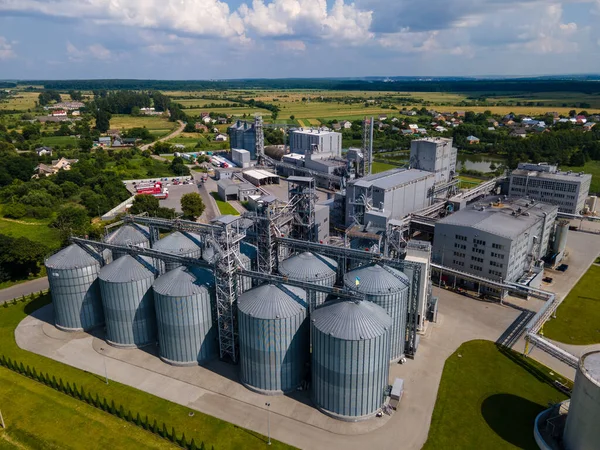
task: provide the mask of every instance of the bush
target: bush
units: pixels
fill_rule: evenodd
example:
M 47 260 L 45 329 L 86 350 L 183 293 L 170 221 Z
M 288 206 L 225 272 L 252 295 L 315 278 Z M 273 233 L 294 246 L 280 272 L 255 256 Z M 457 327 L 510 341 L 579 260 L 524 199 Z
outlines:
M 27 209 L 24 205 L 17 203 L 11 203 L 4 206 L 3 211 L 4 217 L 15 219 L 19 219 L 23 217 L 27 214 Z

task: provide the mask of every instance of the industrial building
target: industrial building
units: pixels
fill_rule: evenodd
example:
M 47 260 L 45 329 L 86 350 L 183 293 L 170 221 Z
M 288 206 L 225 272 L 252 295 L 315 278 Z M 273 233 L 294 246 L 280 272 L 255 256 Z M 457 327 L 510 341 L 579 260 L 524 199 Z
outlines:
M 558 448 L 568 450 L 588 450 L 597 449 L 600 442 L 600 427 L 598 427 L 598 419 L 600 415 L 600 352 L 594 351 L 582 355 L 579 359 L 573 388 L 570 399 L 554 405 L 537 416 L 534 425 L 534 439 L 541 450 L 553 450 Z
M 349 182 L 346 191 L 346 211 L 345 224 L 350 226 L 356 223 L 364 225 L 370 223 L 385 229 L 389 220 L 402 218 L 413 212 L 423 209 L 430 205 L 433 200 L 433 188 L 435 181 L 434 173 L 416 169 L 395 169 L 372 175 L 357 179 Z
M 411 142 L 410 157 L 410 167 L 416 169 L 427 171 L 435 174 L 435 183 L 437 184 L 450 182 L 456 173 L 456 165 L 458 149 L 454 147 L 452 138 L 426 138 L 424 139 L 416 139 Z
M 234 200 L 247 201 L 251 195 L 255 195 L 259 192 L 256 186 L 248 182 L 242 182 L 235 178 L 230 179 L 223 179 L 218 181 L 217 186 L 217 192 L 220 199 L 224 201 Z
M 232 148 L 231 153 L 232 160 L 238 167 L 242 168 L 246 168 L 250 167 L 251 159 L 251 154 L 248 150 Z
M 252 160 L 256 159 L 256 129 L 254 123 L 240 120 L 238 120 L 228 128 L 228 132 L 230 140 L 230 149 L 242 149 L 248 151 L 250 154 L 250 159 Z
M 325 128 L 312 128 L 308 129 L 301 128 L 290 130 L 289 140 L 290 152 L 304 155 L 312 151 L 316 147 L 315 153 L 327 154 L 333 156 L 340 157 L 342 149 L 342 134 L 330 130 Z
M 518 168 L 510 173 L 509 196 L 528 197 L 532 199 L 558 205 L 559 211 L 571 214 L 579 214 L 584 210 L 590 187 L 592 176 L 581 172 L 560 172 L 557 166 L 544 163 L 537 164 L 519 163 Z
M 447 267 L 493 280 L 517 282 L 523 274 L 531 273 L 547 254 L 558 211 L 558 206 L 523 198 L 488 197 L 437 221 L 435 228 L 433 251 L 433 261 Z M 492 290 L 487 290 L 491 293 L 498 293 Z

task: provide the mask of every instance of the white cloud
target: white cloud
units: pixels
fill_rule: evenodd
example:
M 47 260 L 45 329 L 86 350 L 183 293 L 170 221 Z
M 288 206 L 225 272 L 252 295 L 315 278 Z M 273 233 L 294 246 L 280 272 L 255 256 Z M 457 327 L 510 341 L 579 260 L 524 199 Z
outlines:
M 291 36 L 305 37 L 315 39 L 335 40 L 339 39 L 351 43 L 358 43 L 372 38 L 373 34 L 369 30 L 372 19 L 372 12 L 359 10 L 353 3 L 348 4 L 343 0 L 336 0 L 332 7 L 328 9 L 326 0 L 274 0 L 267 4 L 262 0 L 253 0 L 251 8 L 246 4 L 242 4 L 238 10 L 242 20 L 248 29 L 260 36 L 282 37 Z
M 82 1 L 62 0 L 46 1 L 42 0 L 1 0 L 0 5 L 0 12 L 15 12 L 41 14 L 48 16 L 90 20 L 97 24 L 117 24 L 142 28 L 175 30 L 179 33 L 201 36 L 235 37 L 243 35 L 244 30 L 243 25 L 237 13 L 231 13 L 228 4 L 223 1 L 213 0 L 89 0 Z
M 1 36 L 0 37 L 0 60 L 12 58 L 16 56 L 14 52 L 13 47 L 14 42 L 9 42 L 5 37 Z

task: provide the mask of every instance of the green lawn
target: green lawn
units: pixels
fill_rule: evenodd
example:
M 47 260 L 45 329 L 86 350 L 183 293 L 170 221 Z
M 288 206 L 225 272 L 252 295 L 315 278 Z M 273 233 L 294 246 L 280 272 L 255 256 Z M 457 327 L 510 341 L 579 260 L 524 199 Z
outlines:
M 0 404 L 8 429 L 0 432 L 0 448 L 11 448 L 72 449 L 82 448 L 103 450 L 109 448 L 141 448 L 164 449 L 176 448 L 173 444 L 129 423 L 30 379 L 4 368 L 0 368 Z
M 0 234 L 4 234 L 16 238 L 21 237 L 25 237 L 36 242 L 42 243 L 52 249 L 56 249 L 60 247 L 60 234 L 58 230 L 54 228 L 50 228 L 47 221 L 28 222 L 22 221 L 15 221 L 4 218 L 0 218 Z
M 35 142 L 35 146 L 52 146 L 50 147 L 58 146 L 65 147 L 70 143 L 74 148 L 78 147 L 79 139 L 74 136 L 48 136 L 46 137 L 42 137 Z
M 533 438 L 533 425 L 536 415 L 548 407 L 548 403 L 562 401 L 567 397 L 550 384 L 555 379 L 565 382 L 562 378 L 550 374 L 549 369 L 512 351 L 501 352 L 493 342 L 476 340 L 465 343 L 446 360 L 428 438 L 422 450 L 439 450 L 524 449 L 539 450 Z
M 372 164 L 372 173 L 374 174 L 382 172 L 393 169 L 399 168 L 401 166 L 398 166 L 386 163 L 376 162 L 374 161 Z
M 152 158 L 137 155 L 128 160 L 124 158 L 119 161 L 111 161 L 107 163 L 107 168 L 114 170 L 122 180 L 141 178 L 160 177 L 167 177 L 174 176 L 174 173 L 170 170 L 170 166 L 164 162 L 158 161 Z
M 211 192 L 211 195 L 215 200 L 221 214 L 226 215 L 239 215 L 239 212 L 232 206 L 228 203 L 221 200 L 219 197 L 217 192 Z
M 600 343 L 600 292 L 598 285 L 600 278 L 600 267 L 593 264 L 571 291 L 561 304 L 556 313 L 557 318 L 549 321 L 545 324 L 543 330 L 546 337 L 563 343 L 577 345 L 587 345 Z
M 42 371 L 83 387 L 86 391 L 107 399 L 108 404 L 113 400 L 134 414 L 140 413 L 141 417 L 148 416 L 151 423 L 156 419 L 159 425 L 164 421 L 170 431 L 173 426 L 178 434 L 184 432 L 189 442 L 193 437 L 197 445 L 203 440 L 209 450 L 213 444 L 216 450 L 237 449 L 261 449 L 266 447 L 266 437 L 196 411 L 194 416 L 190 417 L 188 408 L 176 404 L 113 381 L 106 385 L 104 378 L 20 349 L 15 342 L 14 331 L 19 322 L 49 301 L 45 296 L 32 302 L 0 307 L 0 353 L 6 356 Z M 3 368 L 0 372 L 0 404 L 4 413 L 5 397 L 22 405 L 22 411 L 13 414 L 29 415 L 31 422 L 23 422 L 23 429 L 37 441 L 51 440 L 58 441 L 66 432 L 77 448 L 99 445 L 103 448 L 144 448 L 146 444 L 139 440 L 136 446 L 134 439 L 138 436 L 124 420 L 101 420 L 102 413 L 93 416 L 87 405 L 64 396 L 64 404 L 51 396 L 55 393 L 51 388 L 40 385 L 40 393 L 32 392 L 27 379 L 16 377 L 19 391 L 3 393 L 6 386 L 13 381 L 9 372 Z M 273 440 L 272 448 L 281 449 L 291 448 Z M 96 442 L 101 434 L 112 441 L 112 447 L 108 441 Z M 76 439 L 83 439 L 83 435 L 87 438 L 84 444 L 77 445 Z M 31 448 L 49 448 L 37 444 Z M 36 413 L 27 414 L 28 408 Z M 44 401 L 47 395 L 52 401 Z M 52 418 L 46 426 L 46 418 Z M 76 419 L 81 416 L 81 425 Z M 7 414 L 5 419 L 11 420 Z
M 577 172 L 583 172 L 588 173 L 592 175 L 592 179 L 590 189 L 590 194 L 596 194 L 600 193 L 600 161 L 589 161 L 583 166 L 573 167 L 575 166 L 561 166 L 561 170 L 569 170 Z

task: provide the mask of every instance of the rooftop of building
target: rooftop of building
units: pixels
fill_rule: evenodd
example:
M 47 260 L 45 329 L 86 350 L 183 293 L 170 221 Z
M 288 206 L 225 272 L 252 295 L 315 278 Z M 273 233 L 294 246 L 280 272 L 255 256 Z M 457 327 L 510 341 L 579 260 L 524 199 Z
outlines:
M 334 134 L 339 135 L 340 133 L 331 130 L 327 128 L 296 128 L 289 130 L 293 133 L 299 134 L 322 135 Z
M 563 172 L 558 170 L 552 171 L 534 169 L 529 166 L 524 166 L 525 168 L 519 168 L 512 171 L 511 175 L 518 176 L 526 176 L 530 178 L 538 178 L 552 180 L 576 182 L 580 182 L 584 180 L 591 179 L 592 175 L 581 172 L 575 172 L 569 171 Z M 549 166 L 553 168 L 557 166 Z
M 394 169 L 374 175 L 370 175 L 359 179 L 353 183 L 355 186 L 368 188 L 373 187 L 386 190 L 402 185 L 411 183 L 421 179 L 431 178 L 435 177 L 433 173 L 417 169 Z
M 222 179 L 217 182 L 217 185 L 223 188 L 226 188 L 231 186 L 235 186 L 242 190 L 245 189 L 256 189 L 256 187 L 252 184 L 248 182 L 242 182 L 238 180 L 230 179 Z
M 452 144 L 453 139 L 452 138 L 432 137 L 428 137 L 424 138 L 415 139 L 410 143 L 415 142 L 422 142 L 441 143 L 448 143 Z
M 438 221 L 437 224 L 444 224 L 469 227 L 511 239 L 515 238 L 525 232 L 546 215 L 558 210 L 558 206 L 529 199 L 516 197 L 510 198 L 495 196 L 489 196 Z

